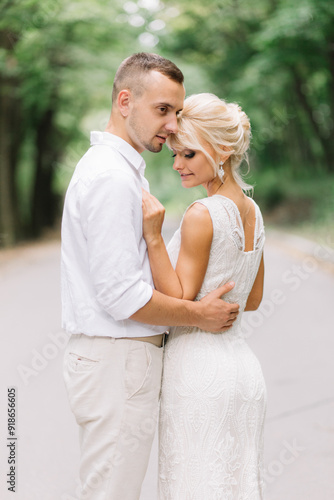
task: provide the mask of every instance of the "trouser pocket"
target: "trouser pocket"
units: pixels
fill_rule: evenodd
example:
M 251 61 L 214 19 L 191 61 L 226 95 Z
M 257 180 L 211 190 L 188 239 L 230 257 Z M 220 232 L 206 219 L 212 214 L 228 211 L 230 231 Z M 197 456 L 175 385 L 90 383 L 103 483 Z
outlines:
M 129 349 L 127 355 L 125 370 L 125 390 L 127 399 L 130 399 L 148 389 L 149 381 L 151 373 L 152 361 L 152 356 L 145 342 L 137 341 L 130 341 Z

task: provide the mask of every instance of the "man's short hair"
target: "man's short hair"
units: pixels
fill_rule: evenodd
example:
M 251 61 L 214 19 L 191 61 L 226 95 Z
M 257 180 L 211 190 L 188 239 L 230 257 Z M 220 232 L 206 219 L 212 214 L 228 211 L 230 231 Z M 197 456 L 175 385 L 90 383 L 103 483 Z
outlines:
M 140 97 L 145 89 L 143 77 L 153 70 L 157 71 L 174 81 L 180 84 L 183 84 L 184 80 L 183 72 L 171 61 L 157 54 L 143 52 L 134 54 L 123 61 L 117 70 L 114 81 L 112 95 L 112 100 L 115 104 L 119 93 L 123 89 L 127 89 L 133 92 L 136 97 Z

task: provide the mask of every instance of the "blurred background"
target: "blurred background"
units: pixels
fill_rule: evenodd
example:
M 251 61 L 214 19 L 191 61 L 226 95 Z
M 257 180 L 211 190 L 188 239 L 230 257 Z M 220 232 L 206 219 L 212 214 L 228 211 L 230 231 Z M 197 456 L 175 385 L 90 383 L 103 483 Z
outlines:
M 78 500 L 79 449 L 76 424 L 70 410 L 62 378 L 62 362 L 67 336 L 60 328 L 60 225 L 64 194 L 77 162 L 89 147 L 90 130 L 104 130 L 109 118 L 113 77 L 121 61 L 132 53 L 142 51 L 156 52 L 172 60 L 184 71 L 187 94 L 211 91 L 220 97 L 240 104 L 251 119 L 253 136 L 247 181 L 255 186 L 254 197 L 264 213 L 267 235 L 265 256 L 266 272 L 264 299 L 259 309 L 244 316 L 245 338 L 261 362 L 268 390 L 268 407 L 265 431 L 265 480 L 268 500 L 334 500 L 334 432 L 333 355 L 334 227 L 334 3 L 330 0 L 155 0 L 0 0 L 0 328 L 1 338 L 0 387 L 0 498 L 12 498 L 5 480 L 9 465 L 6 445 L 7 387 L 17 387 L 17 500 Z M 186 207 L 206 192 L 181 188 L 178 174 L 173 171 L 171 154 L 166 147 L 161 154 L 144 153 L 151 190 L 167 208 L 166 236 L 168 240 Z M 157 446 L 155 441 L 140 500 L 156 500 Z
M 77 162 L 89 146 L 89 130 L 104 130 L 110 112 L 113 77 L 120 62 L 131 53 L 141 51 L 155 52 L 173 60 L 184 71 L 187 95 L 203 91 L 216 93 L 219 97 L 239 103 L 250 117 L 253 135 L 248 182 L 255 186 L 255 198 L 263 210 L 267 224 L 333 244 L 334 178 L 334 3 L 327 0 L 185 0 L 162 2 L 158 0 L 121 1 L 117 0 L 1 0 L 0 7 L 0 247 L 8 247 L 24 240 L 58 235 L 64 193 Z M 190 192 L 181 188 L 178 175 L 173 172 L 171 156 L 167 148 L 160 154 L 144 153 L 152 192 L 167 206 L 167 213 L 179 216 L 190 202 L 205 191 Z

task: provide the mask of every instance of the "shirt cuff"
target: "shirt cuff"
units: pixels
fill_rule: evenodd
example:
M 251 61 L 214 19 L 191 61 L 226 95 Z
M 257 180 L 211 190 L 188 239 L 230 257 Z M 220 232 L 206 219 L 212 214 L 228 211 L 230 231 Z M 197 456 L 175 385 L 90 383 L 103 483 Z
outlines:
M 152 297 L 153 293 L 153 287 L 141 280 L 141 283 L 137 283 L 127 290 L 117 301 L 113 303 L 111 310 L 106 311 L 117 321 L 128 319 L 136 312 L 147 304 Z

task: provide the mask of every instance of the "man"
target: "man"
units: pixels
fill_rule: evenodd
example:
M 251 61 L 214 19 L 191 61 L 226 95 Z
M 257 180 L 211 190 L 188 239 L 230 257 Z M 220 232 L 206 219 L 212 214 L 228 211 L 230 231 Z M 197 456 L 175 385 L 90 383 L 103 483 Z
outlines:
M 167 327 L 158 325 L 193 325 L 212 331 L 224 331 L 231 326 L 238 312 L 238 305 L 225 303 L 220 297 L 232 288 L 233 284 L 225 285 L 200 301 L 192 302 L 168 297 L 154 290 L 146 246 L 142 233 L 142 188 L 149 190 L 148 183 L 144 176 L 145 164 L 140 154 L 146 149 L 153 152 L 160 152 L 168 135 L 177 132 L 177 114 L 182 108 L 185 95 L 182 73 L 173 63 L 157 55 L 143 53 L 134 55 L 122 62 L 114 80 L 111 116 L 105 132 L 91 132 L 91 147 L 78 164 L 66 194 L 62 228 L 62 284 L 63 326 L 71 335 L 64 359 L 64 375 L 72 410 L 80 427 L 82 499 L 107 500 L 135 500 L 139 498 L 141 485 L 145 474 L 156 424 L 162 365 L 162 339 Z

